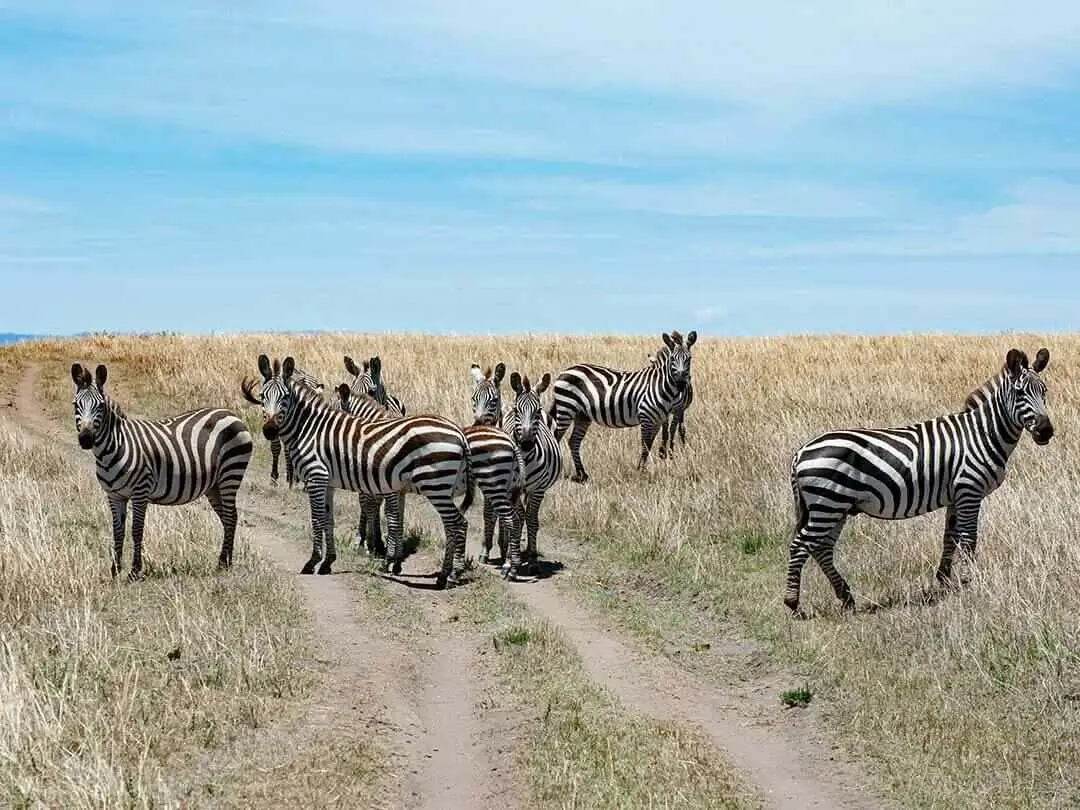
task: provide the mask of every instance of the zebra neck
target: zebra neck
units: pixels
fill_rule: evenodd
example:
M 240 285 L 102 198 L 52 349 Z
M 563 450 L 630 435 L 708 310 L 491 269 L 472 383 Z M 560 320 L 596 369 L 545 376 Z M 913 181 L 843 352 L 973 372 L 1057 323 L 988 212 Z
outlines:
M 112 456 L 123 446 L 124 440 L 123 426 L 126 420 L 125 416 L 111 400 L 107 400 L 102 428 L 99 434 L 95 437 L 93 448 L 95 455 L 100 458 L 106 458 Z
M 987 435 L 992 439 L 1004 456 L 1008 456 L 1019 442 L 1024 428 L 1015 419 L 1006 397 L 1005 383 L 1000 378 L 996 378 L 967 398 L 967 413 L 971 414 L 982 424 Z
M 319 413 L 321 401 L 315 399 L 316 395 L 300 391 L 294 386 L 293 390 L 294 398 L 294 404 L 283 421 L 279 429 L 279 437 L 288 442 L 296 437 L 310 420 Z M 329 410 L 329 406 L 325 406 L 322 410 Z

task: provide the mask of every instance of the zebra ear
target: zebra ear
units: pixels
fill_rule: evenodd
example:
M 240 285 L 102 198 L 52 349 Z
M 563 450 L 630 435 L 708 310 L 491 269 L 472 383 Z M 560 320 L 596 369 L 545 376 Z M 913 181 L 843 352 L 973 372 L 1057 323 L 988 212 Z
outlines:
M 90 380 L 89 371 L 83 368 L 82 364 L 76 362 L 71 365 L 71 372 L 72 380 L 78 388 L 82 388 L 89 384 Z
M 349 386 L 345 383 L 341 383 L 336 390 L 340 401 L 343 406 L 348 404 L 351 393 Z
M 505 364 L 502 361 L 496 364 L 494 371 L 493 379 L 494 385 L 499 385 L 505 376 L 506 368 Z
M 1012 377 L 1018 377 L 1022 370 L 1028 367 L 1028 359 L 1025 353 L 1018 349 L 1013 348 L 1009 350 L 1006 356 L 1005 365 L 1008 372 Z
M 373 382 L 377 385 L 379 384 L 381 372 L 381 361 L 379 356 L 374 356 L 370 359 L 369 366 Z
M 672 338 L 669 334 L 663 332 L 662 337 L 665 344 L 669 349 L 674 349 L 674 342 Z
M 258 358 L 258 368 L 264 379 L 265 380 L 269 380 L 272 375 L 272 372 L 269 359 L 266 354 L 260 354 Z
M 535 390 L 537 394 L 542 394 L 549 386 L 551 382 L 551 375 L 549 372 L 545 372 Z
M 103 364 L 99 364 L 95 371 L 95 381 L 99 390 L 103 390 L 107 379 L 107 367 Z
M 282 367 L 282 376 L 285 380 L 289 380 L 292 376 L 295 369 L 295 362 L 293 356 L 287 356 L 283 362 Z
M 516 371 L 511 374 L 509 382 L 511 389 L 515 394 L 520 395 L 523 390 L 521 375 Z
M 1050 352 L 1045 346 L 1038 351 L 1034 362 L 1032 365 L 1032 369 L 1037 373 L 1042 372 L 1046 367 L 1050 358 Z
M 485 380 L 485 376 L 478 365 L 474 363 L 471 365 L 469 373 L 471 378 L 477 385 L 481 383 Z
M 697 338 L 697 334 L 696 330 L 692 330 L 687 334 L 685 345 L 688 349 L 695 344 Z
M 347 372 L 355 376 L 360 376 L 361 372 L 352 358 L 346 355 L 344 358 L 344 366 Z

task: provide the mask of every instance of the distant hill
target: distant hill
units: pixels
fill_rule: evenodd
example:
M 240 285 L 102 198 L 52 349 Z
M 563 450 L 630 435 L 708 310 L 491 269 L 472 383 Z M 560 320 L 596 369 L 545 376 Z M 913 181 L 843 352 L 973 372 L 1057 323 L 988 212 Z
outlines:
M 0 345 L 10 344 L 24 340 L 30 340 L 46 337 L 42 335 L 38 335 L 14 333 L 0 333 Z

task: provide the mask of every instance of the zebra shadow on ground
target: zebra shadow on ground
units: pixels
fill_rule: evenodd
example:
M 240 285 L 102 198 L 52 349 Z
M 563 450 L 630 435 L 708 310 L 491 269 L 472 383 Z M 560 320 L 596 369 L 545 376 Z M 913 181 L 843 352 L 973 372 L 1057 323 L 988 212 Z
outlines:
M 802 620 L 834 618 L 850 615 L 874 615 L 900 609 L 917 608 L 929 608 L 939 605 L 950 597 L 958 588 L 947 588 L 934 584 L 935 585 L 918 586 L 898 592 L 888 594 L 881 598 L 873 600 L 867 599 L 859 600 L 853 610 L 844 611 L 837 606 L 822 610 L 806 610 L 794 618 Z

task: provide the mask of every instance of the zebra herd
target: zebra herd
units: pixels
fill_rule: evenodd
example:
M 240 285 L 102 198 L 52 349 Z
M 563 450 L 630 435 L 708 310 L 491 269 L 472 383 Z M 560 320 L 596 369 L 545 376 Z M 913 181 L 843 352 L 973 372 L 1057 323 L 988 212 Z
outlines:
M 360 512 L 355 545 L 383 558 L 383 570 L 400 574 L 404 550 L 404 496 L 418 493 L 433 506 L 442 522 L 446 542 L 437 588 L 460 583 L 466 564 L 467 513 L 479 488 L 483 501 L 483 546 L 478 561 L 488 563 L 497 532 L 503 577 L 514 580 L 536 563 L 540 508 L 547 492 L 564 476 L 561 440 L 568 432 L 574 482 L 588 481 L 580 449 L 591 423 L 611 428 L 640 427 L 641 450 L 636 467 L 644 469 L 659 428 L 661 458 L 671 453 L 676 433 L 685 444 L 684 413 L 692 402 L 691 361 L 697 332 L 671 332 L 643 368 L 627 372 L 589 363 L 574 364 L 553 377 L 546 371 L 536 383 L 515 370 L 508 379 L 514 402 L 504 408 L 501 389 L 507 366 L 471 366 L 473 423 L 465 426 L 435 414 L 407 414 L 404 403 L 386 392 L 378 355 L 359 366 L 347 355 L 343 365 L 354 381 L 340 384 L 328 401 L 323 383 L 297 367 L 293 356 L 278 362 L 261 353 L 256 363 L 262 379 L 242 379 L 243 398 L 262 409 L 262 432 L 272 445 L 271 480 L 278 481 L 278 455 L 284 449 L 287 483 L 303 482 L 309 501 L 313 550 L 300 572 L 328 574 L 336 559 L 333 501 L 335 489 L 358 493 Z M 899 428 L 846 429 L 823 433 L 796 449 L 790 465 L 796 524 L 789 546 L 785 606 L 798 616 L 802 569 L 810 556 L 820 565 L 845 610 L 855 605 L 849 585 L 835 568 L 832 552 L 848 516 L 862 514 L 894 521 L 946 508 L 946 523 L 937 580 L 950 585 L 956 549 L 974 559 L 981 502 L 1003 482 L 1009 457 L 1026 429 L 1041 446 L 1055 433 L 1046 409 L 1046 386 L 1040 375 L 1050 360 L 1044 347 L 1030 365 L 1026 353 L 1010 348 L 1001 371 L 969 395 L 961 411 Z M 133 553 L 129 579 L 141 576 L 143 523 L 147 504 L 178 505 L 206 496 L 224 527 L 218 567 L 231 566 L 237 517 L 236 494 L 253 452 L 253 439 L 241 418 L 221 408 L 202 408 L 159 420 L 129 418 L 105 392 L 107 367 L 99 365 L 94 376 L 78 362 L 73 364 L 75 426 L 80 446 L 94 452 L 98 479 L 112 511 L 114 577 L 121 571 L 127 507 L 131 504 Z M 540 397 L 551 387 L 554 401 L 546 412 Z M 381 531 L 380 509 L 386 513 L 386 544 Z

